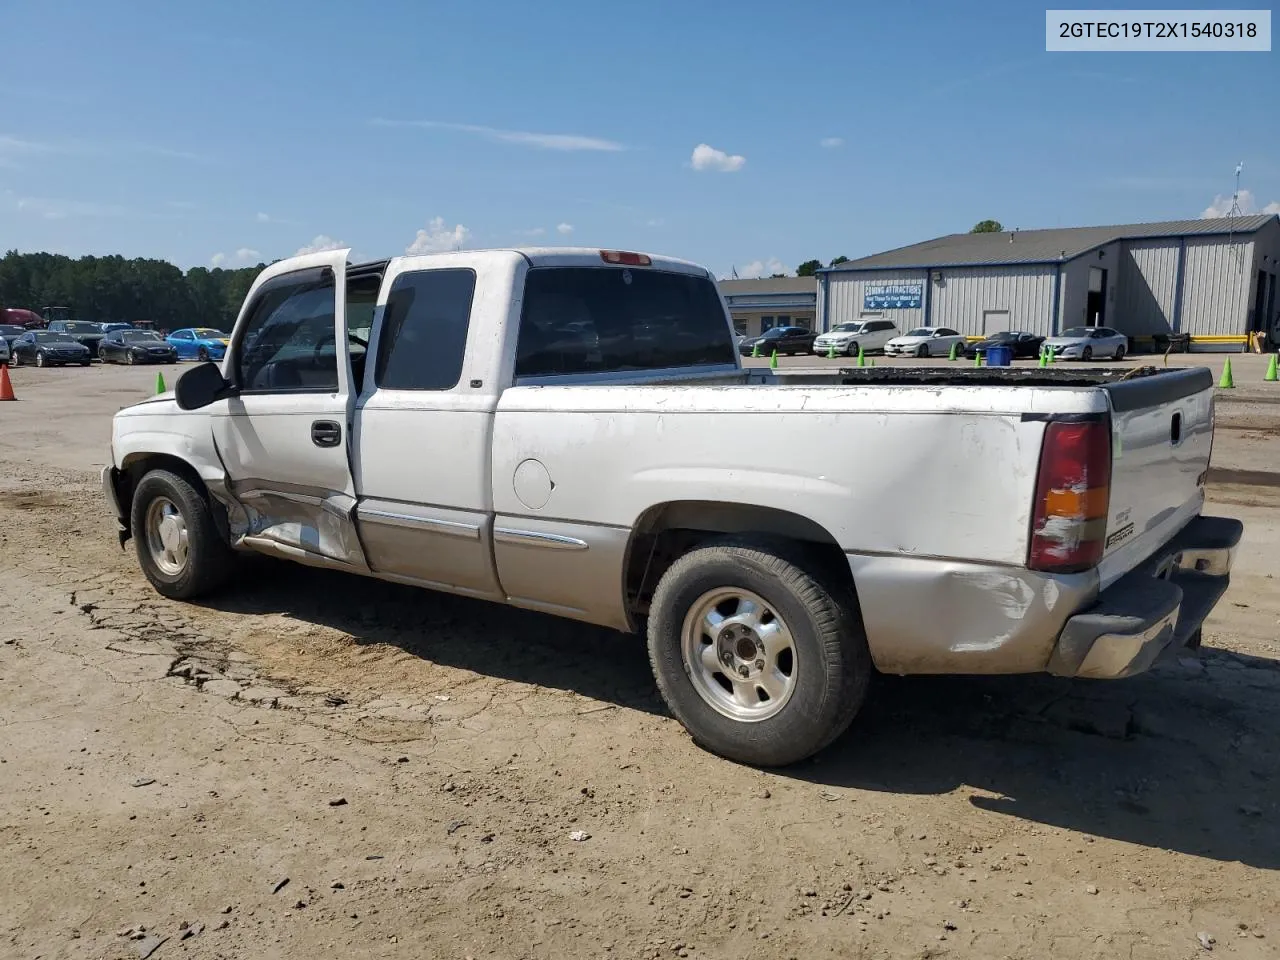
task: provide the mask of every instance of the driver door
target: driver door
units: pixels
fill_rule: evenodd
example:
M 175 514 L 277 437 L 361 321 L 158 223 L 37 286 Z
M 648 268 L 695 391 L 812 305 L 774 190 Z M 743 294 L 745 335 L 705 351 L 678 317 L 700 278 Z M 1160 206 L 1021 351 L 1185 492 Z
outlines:
M 361 570 L 367 569 L 353 521 L 356 500 L 348 453 L 354 398 L 345 318 L 347 249 L 294 258 L 265 269 L 254 282 L 234 329 L 222 372 L 233 386 L 233 394 L 211 408 L 215 444 L 227 472 L 228 491 L 243 513 L 232 520 L 241 545 L 314 565 Z

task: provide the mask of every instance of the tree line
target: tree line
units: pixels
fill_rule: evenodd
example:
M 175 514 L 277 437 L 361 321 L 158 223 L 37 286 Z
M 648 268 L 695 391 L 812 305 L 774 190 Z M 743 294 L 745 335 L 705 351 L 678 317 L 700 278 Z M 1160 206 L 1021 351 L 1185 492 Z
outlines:
M 160 330 L 202 325 L 229 331 L 253 280 L 266 264 L 232 270 L 195 267 L 185 272 L 167 261 L 116 256 L 74 258 L 51 253 L 20 253 L 13 249 L 0 258 L 0 307 L 26 308 L 39 313 L 44 306 L 68 306 L 74 319 L 98 322 L 132 322 L 149 319 Z

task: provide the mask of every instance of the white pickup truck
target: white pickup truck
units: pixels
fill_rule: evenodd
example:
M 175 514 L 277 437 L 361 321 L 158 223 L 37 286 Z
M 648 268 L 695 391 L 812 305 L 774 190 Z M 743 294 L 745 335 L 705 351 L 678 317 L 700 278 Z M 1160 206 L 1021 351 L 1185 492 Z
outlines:
M 1144 671 L 1159 654 L 1195 652 L 1203 619 L 1225 590 L 1242 527 L 1234 520 L 1201 516 L 1215 411 L 1209 371 L 896 367 L 779 372 L 739 366 L 730 319 L 709 271 L 688 262 L 622 251 L 541 249 L 457 252 L 348 265 L 346 250 L 302 256 L 272 264 L 255 280 L 235 325 L 225 360 L 188 369 L 172 391 L 117 412 L 104 490 L 147 578 L 166 597 L 190 599 L 225 584 L 236 551 L 255 551 L 318 566 L 456 593 L 646 634 L 656 682 L 672 713 L 704 748 L 745 763 L 780 766 L 806 758 L 839 736 L 860 708 L 872 670 L 899 674 L 1048 673 L 1113 679 Z

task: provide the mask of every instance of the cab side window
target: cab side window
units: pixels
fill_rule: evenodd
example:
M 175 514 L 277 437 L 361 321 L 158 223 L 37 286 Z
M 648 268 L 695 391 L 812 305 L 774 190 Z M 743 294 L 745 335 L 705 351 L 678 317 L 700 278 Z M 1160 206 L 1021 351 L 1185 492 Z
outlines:
M 235 366 L 236 382 L 244 393 L 301 392 L 332 392 L 338 389 L 337 349 L 334 339 L 334 281 L 330 271 L 310 270 L 281 276 L 269 281 L 259 290 L 236 350 Z
M 393 390 L 449 390 L 456 386 L 461 376 L 476 280 L 476 273 L 470 269 L 435 269 L 402 273 L 393 281 L 384 310 L 374 377 L 377 388 Z

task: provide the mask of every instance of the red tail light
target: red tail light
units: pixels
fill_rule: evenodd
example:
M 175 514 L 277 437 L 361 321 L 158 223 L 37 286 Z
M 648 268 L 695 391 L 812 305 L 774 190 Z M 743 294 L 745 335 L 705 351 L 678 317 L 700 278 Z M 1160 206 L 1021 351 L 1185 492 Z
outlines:
M 1106 419 L 1086 422 L 1049 422 L 1044 436 L 1037 483 L 1028 562 L 1028 567 L 1034 570 L 1059 573 L 1079 572 L 1095 566 L 1103 555 L 1109 506 L 1112 456 L 1110 426 Z
M 606 263 L 634 266 L 650 266 L 652 262 L 650 257 L 644 254 L 624 251 L 602 250 L 601 257 Z

